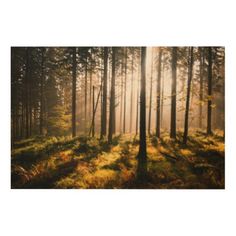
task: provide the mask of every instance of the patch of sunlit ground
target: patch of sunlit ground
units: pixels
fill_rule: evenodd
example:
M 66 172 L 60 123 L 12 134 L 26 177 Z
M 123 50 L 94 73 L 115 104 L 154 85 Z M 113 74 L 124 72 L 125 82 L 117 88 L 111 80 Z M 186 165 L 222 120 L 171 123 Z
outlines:
M 24 155 L 26 154 L 27 165 L 25 165 L 25 155 L 22 164 L 18 158 L 16 163 L 13 160 L 12 175 L 18 181 L 15 187 L 28 186 L 35 187 L 34 183 L 41 187 L 48 186 L 56 188 L 137 188 L 135 177 L 137 165 L 137 156 L 139 148 L 137 136 L 123 135 L 108 148 L 106 142 L 101 143 L 98 139 L 88 139 L 84 138 L 77 142 L 70 143 L 66 137 L 64 141 L 58 138 L 49 140 L 37 141 L 31 139 L 18 144 L 16 149 L 23 148 Z M 200 132 L 189 135 L 188 146 L 183 146 L 179 140 L 182 135 L 179 135 L 177 141 L 170 139 L 168 133 L 163 133 L 160 141 L 153 137 L 147 138 L 148 171 L 149 175 L 148 180 L 144 188 L 224 188 L 224 145 L 223 138 L 219 134 L 208 137 Z M 36 150 L 31 156 L 32 146 L 39 146 L 38 150 L 50 150 L 49 154 L 45 153 L 36 160 L 33 158 L 39 156 Z M 17 156 L 21 157 L 19 150 L 14 150 Z M 64 142 L 70 146 L 63 146 Z M 25 144 L 29 142 L 29 147 Z

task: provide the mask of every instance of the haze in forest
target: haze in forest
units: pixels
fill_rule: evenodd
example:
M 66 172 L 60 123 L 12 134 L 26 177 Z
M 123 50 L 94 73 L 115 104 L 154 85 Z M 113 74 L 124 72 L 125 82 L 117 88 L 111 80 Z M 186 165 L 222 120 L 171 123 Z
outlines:
M 13 187 L 36 186 L 30 177 L 34 168 L 43 170 L 41 157 L 55 153 L 61 156 L 65 155 L 71 162 L 72 168 L 80 167 L 81 152 L 90 164 L 104 152 L 121 155 L 114 160 L 110 157 L 104 157 L 107 161 L 112 160 L 120 167 L 115 169 L 110 168 L 113 173 L 104 171 L 104 165 L 94 164 L 96 168 L 102 168 L 102 179 L 109 173 L 115 178 L 112 188 L 131 188 L 135 187 L 158 188 L 162 186 L 160 176 L 164 175 L 168 179 L 162 172 L 167 170 L 165 166 L 165 159 L 179 160 L 184 156 L 184 160 L 178 170 L 187 166 L 191 169 L 187 175 L 193 171 L 195 175 L 203 175 L 207 180 L 203 188 L 213 187 L 221 189 L 224 185 L 224 137 L 224 47 L 44 47 L 11 47 L 11 122 L 12 144 L 12 167 Z M 190 188 L 187 181 L 180 177 L 180 186 L 174 184 L 170 186 L 168 180 L 164 188 Z M 119 171 L 123 173 L 129 172 L 128 177 L 118 181 L 116 175 Z M 89 188 L 94 186 L 94 181 L 89 184 L 79 185 L 73 184 L 69 187 Z M 205 155 L 210 157 L 215 155 L 220 157 L 214 162 L 199 158 Z M 39 173 L 32 178 L 35 182 L 39 181 L 38 176 L 44 175 Z M 151 154 L 157 163 L 153 165 L 149 158 Z M 103 184 L 94 187 L 106 188 L 105 179 Z M 123 160 L 126 164 L 121 165 L 117 160 Z M 195 173 L 195 168 L 201 169 L 200 173 Z M 58 179 L 64 179 L 65 175 L 59 175 Z M 199 147 L 203 148 L 202 153 L 198 153 Z M 214 171 L 214 181 L 210 173 Z M 50 187 L 55 187 L 57 182 L 53 183 Z M 60 165 L 53 162 L 56 168 Z M 22 172 L 27 176 L 25 181 Z M 46 171 L 52 175 L 51 169 Z M 46 184 L 52 180 L 44 180 Z M 217 149 L 211 150 L 211 145 Z M 118 148 L 113 151 L 113 145 Z M 32 158 L 25 159 L 25 155 Z M 90 151 L 99 147 L 99 150 Z M 129 141 L 129 146 L 124 146 Z M 66 167 L 59 170 L 65 171 Z M 158 171 L 153 170 L 158 167 Z

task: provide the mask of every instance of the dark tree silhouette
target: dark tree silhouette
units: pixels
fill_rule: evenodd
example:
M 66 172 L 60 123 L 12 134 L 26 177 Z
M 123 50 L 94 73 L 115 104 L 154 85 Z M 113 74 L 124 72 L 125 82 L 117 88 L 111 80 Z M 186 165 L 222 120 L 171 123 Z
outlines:
M 142 47 L 141 50 L 141 82 L 140 101 L 140 128 L 139 126 L 140 131 L 139 150 L 137 158 L 138 158 L 137 177 L 139 180 L 143 181 L 146 179 L 147 171 L 147 160 L 146 141 L 146 47 Z
M 72 137 L 75 137 L 76 135 L 76 72 L 77 68 L 76 61 L 76 47 L 73 47 L 72 50 Z
M 177 65 L 177 47 L 172 47 L 172 81 L 171 98 L 171 116 L 170 133 L 170 137 L 175 139 L 176 137 L 176 87 L 177 73 L 176 69 Z
M 184 132 L 183 139 L 183 143 L 186 144 L 187 144 L 188 130 L 189 112 L 190 97 L 191 87 L 192 76 L 193 64 L 193 47 L 190 47 L 189 50 L 189 65 L 188 74 L 187 91 L 186 104 L 185 115 Z
M 160 138 L 160 131 L 161 115 L 161 72 L 162 56 L 162 50 L 160 47 L 159 51 L 158 64 L 158 70 L 157 87 L 157 104 L 156 121 L 156 137 Z
M 105 136 L 106 136 L 107 118 L 107 81 L 108 63 L 108 49 L 109 48 L 105 47 L 103 49 L 103 61 L 104 65 L 103 82 L 103 94 L 102 99 L 103 97 L 102 108 L 102 121 L 101 134 L 101 138 Z
M 207 135 L 211 135 L 212 133 L 211 118 L 212 120 L 212 48 L 210 47 L 208 47 L 208 96 L 207 113 Z
M 116 63 L 115 65 L 116 55 L 116 48 L 114 47 L 112 47 L 112 74 L 111 83 L 110 100 L 110 108 L 109 125 L 108 138 L 108 142 L 111 143 L 112 141 L 112 137 L 114 130 L 114 125 L 115 107 L 115 74 L 115 69 Z

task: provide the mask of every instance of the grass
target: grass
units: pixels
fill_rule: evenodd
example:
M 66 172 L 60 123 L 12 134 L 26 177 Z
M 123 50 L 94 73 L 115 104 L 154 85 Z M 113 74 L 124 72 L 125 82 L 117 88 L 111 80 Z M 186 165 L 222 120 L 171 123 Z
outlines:
M 138 146 L 139 142 L 137 136 L 124 135 L 115 137 L 112 144 L 108 144 L 106 140 L 102 140 L 81 136 L 73 139 L 69 137 L 37 137 L 14 143 L 12 151 L 12 159 L 11 178 L 12 188 L 63 188 L 110 189 L 122 188 L 125 189 L 139 188 L 180 189 L 220 189 L 224 188 L 224 147 L 223 136 L 219 133 L 213 135 L 208 137 L 200 131 L 190 133 L 187 146 L 182 144 L 182 133 L 178 132 L 176 140 L 170 139 L 168 133 L 162 133 L 162 137 L 159 140 L 153 135 L 147 138 L 148 172 L 146 182 L 141 185 L 136 181 L 136 175 Z

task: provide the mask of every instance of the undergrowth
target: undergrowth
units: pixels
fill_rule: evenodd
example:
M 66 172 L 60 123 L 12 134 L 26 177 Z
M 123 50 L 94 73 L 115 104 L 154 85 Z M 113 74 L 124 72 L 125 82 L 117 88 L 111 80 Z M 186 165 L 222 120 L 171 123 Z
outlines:
M 182 133 L 178 131 L 176 140 L 170 139 L 168 133 L 162 133 L 161 138 L 157 139 L 154 135 L 150 135 L 147 140 L 148 175 L 145 183 L 140 184 L 136 179 L 137 157 L 139 146 L 139 141 L 138 136 L 123 135 L 114 137 L 113 142 L 109 145 L 106 139 L 92 138 L 81 136 L 72 139 L 71 137 L 36 137 L 14 143 L 12 148 L 11 171 L 11 180 L 12 188 L 86 188 L 90 189 L 99 188 L 105 189 L 128 188 L 195 189 L 202 189 L 215 188 L 220 189 L 224 188 L 224 171 L 225 167 L 224 156 L 224 146 L 223 137 L 220 133 L 216 133 L 211 136 L 207 136 L 201 131 L 197 131 L 189 134 L 187 145 L 182 145 Z

